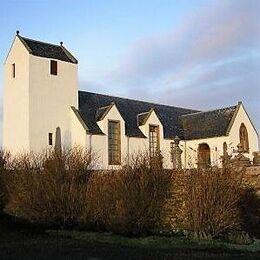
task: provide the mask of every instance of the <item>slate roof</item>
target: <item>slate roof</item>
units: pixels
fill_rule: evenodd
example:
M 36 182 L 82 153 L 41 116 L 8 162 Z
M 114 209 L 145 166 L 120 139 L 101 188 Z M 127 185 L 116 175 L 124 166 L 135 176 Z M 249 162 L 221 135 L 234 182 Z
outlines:
M 99 94 L 88 92 L 80 91 L 78 92 L 79 104 L 79 112 L 88 128 L 90 133 L 95 134 L 102 134 L 102 132 L 98 126 L 96 116 L 98 109 L 109 106 L 113 102 L 114 102 L 125 122 L 126 126 L 126 135 L 130 137 L 145 137 L 139 128 L 137 120 L 137 115 L 142 113 L 146 113 L 152 109 L 154 110 L 162 124 L 164 128 L 164 138 L 168 138 L 172 139 L 177 135 L 181 138 L 183 138 L 183 131 L 180 119 L 181 114 L 182 115 L 198 111 L 182 108 L 170 106 L 162 105 L 152 103 L 122 98 Z
M 138 114 L 137 116 L 137 120 L 138 126 L 144 125 L 147 120 L 151 114 L 153 110 L 150 110 L 150 111 Z
M 77 63 L 77 61 L 73 56 L 64 46 L 52 44 L 44 42 L 38 41 L 20 36 L 19 34 L 18 36 L 19 38 L 23 43 L 27 49 L 32 55 L 42 57 L 59 60 L 72 63 Z
M 164 138 L 173 139 L 177 134 L 181 139 L 189 140 L 213 137 L 222 136 L 226 135 L 233 117 L 237 110 L 238 105 L 204 112 L 172 106 L 163 105 L 141 101 L 133 100 L 125 98 L 116 97 L 88 92 L 80 91 L 78 92 L 79 104 L 79 113 L 90 133 L 95 134 L 103 134 L 96 122 L 107 113 L 113 104 L 115 104 L 126 124 L 126 135 L 130 137 L 145 137 L 137 125 L 141 125 L 153 109 L 164 127 Z
M 96 116 L 96 120 L 99 121 L 103 119 L 107 114 L 109 112 L 113 105 L 113 103 L 112 103 L 108 106 L 102 107 L 97 109 Z
M 227 132 L 229 128 L 230 123 L 236 111 L 237 106 L 233 106 L 220 109 L 210 111 L 194 113 L 189 115 L 185 115 L 181 117 L 182 121 L 182 124 L 184 132 L 184 139 L 188 140 L 206 138 L 212 137 L 223 136 L 227 135 Z

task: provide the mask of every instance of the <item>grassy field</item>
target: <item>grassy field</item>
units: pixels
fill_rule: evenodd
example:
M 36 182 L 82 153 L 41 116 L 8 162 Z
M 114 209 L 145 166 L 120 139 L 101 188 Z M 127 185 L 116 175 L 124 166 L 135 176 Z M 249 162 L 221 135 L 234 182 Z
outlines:
M 248 245 L 240 245 L 227 243 L 219 241 L 196 241 L 188 239 L 184 237 L 178 237 L 150 236 L 134 238 L 131 238 L 113 234 L 111 233 L 106 233 L 88 232 L 80 231 L 58 230 L 50 230 L 46 232 L 50 235 L 56 237 L 70 238 L 91 243 L 97 243 L 110 244 L 120 246 L 135 248 L 141 248 L 163 250 L 188 250 L 197 251 L 204 250 L 202 251 L 221 252 L 219 251 L 228 252 L 236 251 L 239 252 L 249 252 L 260 253 L 260 240 L 255 240 L 252 244 Z
M 218 242 L 198 242 L 189 240 L 182 237 L 170 237 L 150 236 L 138 238 L 129 238 L 109 233 L 100 233 L 79 231 L 57 230 L 46 230 L 36 227 L 26 226 L 15 223 L 1 223 L 0 242 L 0 259 L 97 259 L 190 259 L 260 259 L 260 243 L 259 241 L 247 246 L 229 244 Z

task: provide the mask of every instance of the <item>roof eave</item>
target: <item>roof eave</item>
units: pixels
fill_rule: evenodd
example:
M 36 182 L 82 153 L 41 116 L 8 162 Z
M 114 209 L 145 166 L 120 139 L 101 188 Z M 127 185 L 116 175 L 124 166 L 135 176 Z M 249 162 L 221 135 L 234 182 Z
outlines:
M 87 126 L 81 116 L 78 110 L 73 106 L 71 106 L 71 108 L 77 118 L 85 130 L 88 135 L 90 132 L 89 128 Z
M 61 46 L 61 47 L 65 53 L 72 62 L 72 63 L 77 64 L 78 64 L 78 60 L 63 46 Z

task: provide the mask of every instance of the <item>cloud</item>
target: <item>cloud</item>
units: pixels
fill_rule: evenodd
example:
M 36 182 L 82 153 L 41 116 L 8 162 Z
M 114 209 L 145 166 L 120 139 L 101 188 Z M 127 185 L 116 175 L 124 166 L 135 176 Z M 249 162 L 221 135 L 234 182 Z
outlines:
M 244 100 L 260 129 L 260 119 L 256 112 L 259 106 L 256 101 L 260 100 L 260 91 L 258 90 L 260 81 L 259 73 L 260 69 L 260 25 L 259 21 L 260 1 L 256 0 L 235 0 L 233 1 L 219 1 L 213 6 L 203 8 L 186 16 L 184 20 L 170 32 L 143 39 L 137 42 L 129 49 L 116 69 L 110 71 L 100 80 L 119 89 L 121 94 L 135 98 L 149 99 L 170 104 L 205 109 L 233 104 L 239 100 Z

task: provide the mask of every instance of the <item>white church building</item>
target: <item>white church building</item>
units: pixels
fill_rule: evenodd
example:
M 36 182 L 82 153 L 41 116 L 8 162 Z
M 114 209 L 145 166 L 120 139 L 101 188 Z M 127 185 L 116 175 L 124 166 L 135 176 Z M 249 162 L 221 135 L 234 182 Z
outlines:
M 107 169 L 123 165 L 131 155 L 142 151 L 148 151 L 151 157 L 161 151 L 164 168 L 172 168 L 172 150 L 174 146 L 174 140 L 177 135 L 180 140 L 180 147 L 182 151 L 182 167 L 195 167 L 199 160 L 206 160 L 212 165 L 221 166 L 221 157 L 226 150 L 229 154 L 235 154 L 238 144 L 240 144 L 246 157 L 252 158 L 252 153 L 259 150 L 258 143 L 258 134 L 244 106 L 241 102 L 229 107 L 208 111 L 201 111 L 117 97 L 78 90 L 78 61 L 62 44 L 56 45 L 30 39 L 23 37 L 17 33 L 4 63 L 3 135 L 3 148 L 15 154 L 26 151 L 33 151 L 37 152 L 55 146 L 56 134 L 59 133 L 63 147 L 81 146 L 91 150 L 98 155 L 100 167 Z

